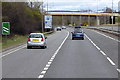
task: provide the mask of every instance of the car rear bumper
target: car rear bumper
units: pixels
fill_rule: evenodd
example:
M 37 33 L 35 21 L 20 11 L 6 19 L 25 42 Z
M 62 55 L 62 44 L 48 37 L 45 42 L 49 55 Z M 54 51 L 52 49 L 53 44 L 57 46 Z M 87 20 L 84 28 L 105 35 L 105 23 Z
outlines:
M 80 36 L 75 35 L 71 35 L 73 36 L 71 37 L 78 38 L 84 37 L 84 35 L 78 35 Z
M 28 42 L 27 41 L 27 46 L 45 46 L 46 45 L 45 42 L 38 43 Z
M 58 29 L 56 30 L 60 30 L 62 29 Z

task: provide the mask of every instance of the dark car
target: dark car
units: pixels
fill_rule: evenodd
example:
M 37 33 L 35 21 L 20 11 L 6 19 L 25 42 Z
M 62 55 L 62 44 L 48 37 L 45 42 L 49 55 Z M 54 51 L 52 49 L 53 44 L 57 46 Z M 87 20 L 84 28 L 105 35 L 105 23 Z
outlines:
M 79 38 L 83 40 L 84 40 L 84 33 L 82 29 L 80 28 L 75 28 L 73 32 L 72 33 L 72 40 L 76 39 L 74 38 Z
M 82 28 L 79 26 L 75 26 L 76 29 Z

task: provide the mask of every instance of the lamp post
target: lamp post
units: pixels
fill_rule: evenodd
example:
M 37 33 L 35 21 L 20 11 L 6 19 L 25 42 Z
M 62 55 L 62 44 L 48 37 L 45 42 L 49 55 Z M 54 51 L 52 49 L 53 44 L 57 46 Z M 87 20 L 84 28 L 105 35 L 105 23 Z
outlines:
M 43 0 L 42 1 L 42 33 L 44 32 L 44 28 L 43 25 L 44 27 L 43 22 L 43 14 L 44 16 L 43 11 Z
M 112 1 L 112 18 L 111 16 L 112 20 L 112 32 L 113 30 L 113 0 Z

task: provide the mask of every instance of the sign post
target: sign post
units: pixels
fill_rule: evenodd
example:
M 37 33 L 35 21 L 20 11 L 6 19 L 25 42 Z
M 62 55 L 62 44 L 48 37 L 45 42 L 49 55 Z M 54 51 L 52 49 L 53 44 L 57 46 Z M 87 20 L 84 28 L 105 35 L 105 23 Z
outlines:
M 2 34 L 5 35 L 9 35 L 10 33 L 10 23 L 8 22 L 2 22 Z

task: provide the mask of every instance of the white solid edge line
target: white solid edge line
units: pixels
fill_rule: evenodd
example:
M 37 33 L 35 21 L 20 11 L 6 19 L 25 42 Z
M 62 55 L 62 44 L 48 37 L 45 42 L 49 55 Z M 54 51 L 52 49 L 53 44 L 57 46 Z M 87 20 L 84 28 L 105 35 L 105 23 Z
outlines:
M 24 46 L 26 46 L 26 44 L 24 44 L 22 45 L 9 50 L 2 52 L 3 54 L 6 53 L 7 53 L 20 48 Z
M 24 48 L 25 47 L 27 46 L 22 46 L 21 48 L 15 49 L 15 50 L 10 52 L 3 55 L 1 56 L 4 57 L 8 55 L 17 51 Z
M 118 69 L 117 70 L 120 74 L 120 69 Z
M 44 69 L 46 68 L 46 70 L 41 72 L 42 75 L 39 75 L 38 78 L 43 78 L 45 74 L 46 72 L 44 71 L 47 71 L 50 66 L 50 64 L 51 64 L 55 57 L 53 59 L 53 56 L 52 56 L 48 63 L 51 63 L 49 64 L 47 64 L 45 68 Z M 56 55 L 61 48 L 62 46 L 65 42 L 69 35 L 69 32 L 67 30 L 68 33 L 66 37 L 58 48 L 55 52 L 54 55 Z M 43 72 L 44 74 L 44 75 L 42 74 Z
M 112 65 L 115 66 L 115 64 L 108 56 L 107 58 Z

